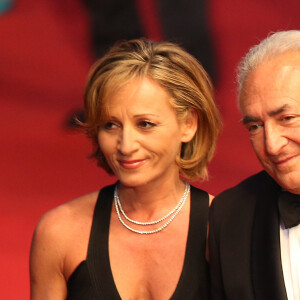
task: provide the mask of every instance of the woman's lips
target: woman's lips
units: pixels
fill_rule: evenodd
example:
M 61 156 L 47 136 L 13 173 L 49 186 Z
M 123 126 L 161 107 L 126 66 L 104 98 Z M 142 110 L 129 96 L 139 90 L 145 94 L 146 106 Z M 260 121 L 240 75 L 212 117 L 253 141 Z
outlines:
M 144 159 L 140 160 L 119 160 L 119 163 L 123 168 L 128 169 L 135 169 L 139 167 L 144 164 L 146 160 Z

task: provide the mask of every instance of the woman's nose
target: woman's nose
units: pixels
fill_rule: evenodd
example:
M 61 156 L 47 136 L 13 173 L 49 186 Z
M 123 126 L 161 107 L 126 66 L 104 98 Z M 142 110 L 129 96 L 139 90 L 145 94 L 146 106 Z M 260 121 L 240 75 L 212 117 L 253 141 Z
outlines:
M 130 126 L 126 126 L 124 127 L 123 127 L 120 133 L 118 144 L 118 149 L 122 154 L 123 155 L 127 155 L 127 156 L 133 153 L 137 150 L 138 145 L 137 140 L 137 132 Z

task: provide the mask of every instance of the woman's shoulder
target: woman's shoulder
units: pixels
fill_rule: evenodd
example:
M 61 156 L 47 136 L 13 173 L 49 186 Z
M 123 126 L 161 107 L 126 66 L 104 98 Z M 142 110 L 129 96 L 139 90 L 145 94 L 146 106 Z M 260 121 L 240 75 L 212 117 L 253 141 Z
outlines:
M 31 246 L 30 261 L 30 272 L 32 288 L 38 296 L 44 293 L 51 293 L 53 289 L 59 291 L 64 295 L 66 286 L 65 283 L 69 275 L 75 267 L 85 256 L 93 214 L 94 207 L 97 200 L 98 192 L 94 192 L 87 195 L 80 197 L 57 207 L 44 214 L 38 223 L 35 229 Z M 45 288 L 46 285 L 50 288 Z
M 43 246 L 47 246 L 48 249 L 53 248 L 53 251 L 61 253 L 65 252 L 65 249 L 73 237 L 84 231 L 88 231 L 91 224 L 95 205 L 97 198 L 98 192 L 94 192 L 80 197 L 65 203 L 45 213 L 39 221 L 35 229 L 33 237 L 33 245 L 43 248 Z
M 200 188 L 196 186 L 192 185 L 192 189 L 195 191 L 199 191 L 201 193 L 200 196 L 201 194 L 203 198 L 203 195 L 206 200 L 207 198 L 205 197 L 208 197 L 208 206 L 210 206 L 212 202 L 215 197 L 215 196 L 207 192 L 207 191 Z
M 92 217 L 96 201 L 97 201 L 98 192 L 93 192 L 88 194 L 87 194 L 60 205 L 57 207 L 52 209 L 44 214 L 39 221 L 36 227 L 37 231 L 51 231 L 55 232 L 60 233 L 65 229 L 70 227 L 73 228 L 77 224 L 86 219 Z

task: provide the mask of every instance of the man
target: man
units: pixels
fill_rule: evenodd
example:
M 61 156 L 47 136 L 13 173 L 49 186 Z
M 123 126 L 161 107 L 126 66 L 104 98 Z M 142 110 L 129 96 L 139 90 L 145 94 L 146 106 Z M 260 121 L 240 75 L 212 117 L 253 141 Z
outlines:
M 239 104 L 245 126 L 248 130 L 254 151 L 265 170 L 245 180 L 235 187 L 224 192 L 215 198 L 211 207 L 209 240 L 211 273 L 212 299 L 258 300 L 300 300 L 300 227 L 299 223 L 300 213 L 300 31 L 293 30 L 275 33 L 250 50 L 240 65 L 238 77 L 239 85 Z

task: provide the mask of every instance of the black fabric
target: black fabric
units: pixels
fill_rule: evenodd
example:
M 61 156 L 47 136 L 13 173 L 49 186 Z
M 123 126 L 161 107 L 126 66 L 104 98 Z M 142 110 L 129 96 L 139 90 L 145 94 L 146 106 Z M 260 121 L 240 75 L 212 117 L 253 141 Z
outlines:
M 284 283 L 281 258 L 280 243 L 280 219 L 277 205 L 278 193 L 280 191 L 280 187 L 268 176 L 268 181 L 264 181 L 259 188 L 260 193 L 257 199 L 253 224 L 252 249 L 252 271 L 253 285 L 255 293 L 255 299 L 265 299 L 282 300 L 287 299 Z
M 144 36 L 141 26 L 137 10 L 136 9 L 135 0 L 84 0 L 90 14 L 92 34 L 93 44 L 94 42 L 94 50 L 97 57 L 102 57 L 115 42 L 119 40 L 127 40 L 137 38 Z
M 215 83 L 217 82 L 217 69 L 216 71 L 217 60 L 210 28 L 209 11 L 207 7 L 207 1 L 201 0 L 151 0 L 154 1 L 158 10 L 155 14 L 158 16 L 159 25 L 163 36 L 158 38 L 178 43 L 201 62 L 208 73 Z M 137 8 L 136 0 L 83 0 L 90 14 L 93 45 L 96 57 L 101 57 L 117 40 L 126 40 L 144 37 L 148 38 L 146 30 L 142 25 L 144 16 L 142 16 Z
M 95 296 L 92 286 L 91 279 L 89 274 L 87 265 L 87 261 L 86 260 L 81 262 L 74 272 L 73 272 L 68 281 L 67 288 L 68 286 L 68 294 L 67 299 L 92 299 L 90 300 L 96 299 Z
M 217 57 L 214 51 L 213 39 L 210 28 L 208 1 L 200 0 L 157 0 L 158 7 L 163 34 L 165 39 L 179 44 L 200 61 L 203 66 L 215 83 L 217 82 L 217 72 L 216 68 L 217 62 Z
M 263 171 L 247 179 L 235 187 L 225 191 L 215 198 L 210 210 L 209 227 L 210 270 L 211 278 L 211 291 L 213 300 L 264 300 L 268 299 L 277 300 L 287 300 L 282 269 L 280 251 L 279 227 L 280 222 L 277 204 L 278 192 L 280 188 L 277 184 L 267 173 Z
M 114 185 L 105 188 L 100 191 L 94 213 L 88 251 L 87 259 L 80 264 L 73 273 L 68 282 L 68 300 L 86 299 L 90 300 L 99 299 L 121 299 L 114 282 L 112 273 L 110 268 L 108 248 L 108 238 L 110 218 L 113 200 Z M 210 299 L 209 294 L 209 288 L 208 267 L 205 259 L 207 226 L 208 214 L 208 194 L 201 190 L 191 186 L 191 203 L 190 222 L 183 270 L 176 289 L 171 300 L 187 299 L 201 299 L 206 300 Z
M 289 191 L 281 191 L 279 195 L 278 201 L 278 205 L 281 218 L 285 226 L 285 228 L 291 228 L 298 225 L 300 222 L 300 195 L 293 194 L 288 192 Z

